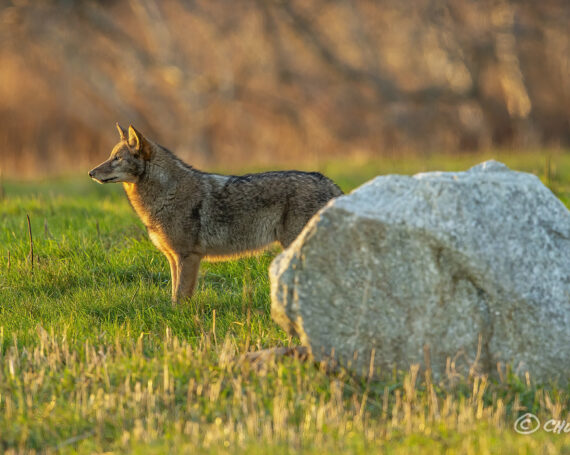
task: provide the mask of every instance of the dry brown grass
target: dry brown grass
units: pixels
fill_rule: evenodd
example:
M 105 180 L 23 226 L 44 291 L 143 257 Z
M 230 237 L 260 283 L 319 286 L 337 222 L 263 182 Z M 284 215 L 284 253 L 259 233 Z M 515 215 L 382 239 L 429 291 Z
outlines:
M 2 412 L 2 444 L 22 449 L 36 448 L 49 453 L 68 446 L 80 452 L 150 448 L 153 453 L 168 449 L 178 453 L 209 450 L 260 451 L 285 448 L 289 451 L 342 452 L 348 450 L 363 453 L 384 449 L 401 453 L 421 447 L 431 454 L 446 447 L 450 453 L 509 453 L 517 449 L 521 453 L 558 453 L 568 440 L 566 435 L 544 433 L 519 437 L 512 428 L 517 412 L 528 409 L 520 400 L 531 392 L 534 411 L 542 419 L 567 419 L 567 394 L 521 384 L 514 378 L 502 384 L 489 383 L 485 378 L 475 378 L 452 388 L 444 388 L 433 383 L 428 376 L 419 377 L 417 367 L 412 367 L 406 374 L 381 383 L 362 383 L 343 371 L 333 374 L 294 359 L 270 364 L 265 375 L 260 376 L 239 359 L 239 347 L 231 335 L 217 346 L 208 334 L 194 345 L 171 335 L 168 328 L 160 340 L 150 341 L 143 334 L 130 340 L 120 337 L 98 345 L 87 342 L 79 349 L 69 343 L 68 334 L 53 335 L 38 326 L 36 343 L 23 349 L 13 345 L 2 352 L 0 408 Z

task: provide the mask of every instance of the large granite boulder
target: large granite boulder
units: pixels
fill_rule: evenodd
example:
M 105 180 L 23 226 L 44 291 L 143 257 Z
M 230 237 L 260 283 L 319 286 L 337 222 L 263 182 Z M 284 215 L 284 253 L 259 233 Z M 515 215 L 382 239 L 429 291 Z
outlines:
M 395 175 L 378 177 L 347 195 L 333 200 L 313 218 L 295 242 L 273 261 L 270 271 L 273 318 L 289 333 L 297 335 L 318 361 L 333 354 L 336 360 L 360 374 L 367 374 L 372 356 L 381 373 L 393 368 L 406 369 L 413 363 L 425 364 L 427 358 L 436 379 L 451 373 L 495 373 L 499 364 L 510 363 L 519 374 L 527 371 L 537 381 L 558 380 L 565 383 L 570 377 L 570 212 L 534 175 L 513 171 L 496 161 L 487 161 L 464 172 L 452 173 L 438 172 L 419 174 L 412 177 Z

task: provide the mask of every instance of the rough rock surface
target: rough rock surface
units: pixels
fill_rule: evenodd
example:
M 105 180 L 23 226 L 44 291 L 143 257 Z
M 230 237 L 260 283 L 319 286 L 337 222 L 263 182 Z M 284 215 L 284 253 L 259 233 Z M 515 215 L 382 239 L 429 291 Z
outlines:
M 333 200 L 313 218 L 295 242 L 273 261 L 270 271 L 273 318 L 289 333 L 298 335 L 318 361 L 332 353 L 337 361 L 361 374 L 367 374 L 373 352 L 375 368 L 385 371 L 394 367 L 406 369 L 413 363 L 425 364 L 427 347 L 430 365 L 435 377 L 444 378 L 447 373 L 497 373 L 497 364 L 510 363 L 519 374 L 527 371 L 538 381 L 559 380 L 566 383 L 570 377 L 570 212 L 534 175 L 512 171 L 501 163 L 489 161 L 459 173 L 423 173 L 412 177 L 395 175 L 378 177 L 348 195 Z

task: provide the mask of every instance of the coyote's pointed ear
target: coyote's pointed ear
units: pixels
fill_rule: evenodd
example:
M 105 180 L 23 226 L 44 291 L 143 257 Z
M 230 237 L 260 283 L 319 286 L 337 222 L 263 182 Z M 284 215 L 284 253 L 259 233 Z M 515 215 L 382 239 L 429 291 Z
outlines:
M 128 131 L 129 134 L 128 141 L 129 146 L 134 148 L 144 159 L 148 160 L 151 156 L 151 148 L 149 143 L 143 135 L 139 132 L 130 124 Z
M 134 148 L 138 151 L 142 150 L 143 140 L 143 136 L 131 125 L 130 124 L 128 131 L 129 135 L 128 140 L 129 147 L 130 146 Z
M 116 126 L 120 136 L 121 140 L 126 141 L 126 131 L 120 126 L 118 122 L 117 121 Z

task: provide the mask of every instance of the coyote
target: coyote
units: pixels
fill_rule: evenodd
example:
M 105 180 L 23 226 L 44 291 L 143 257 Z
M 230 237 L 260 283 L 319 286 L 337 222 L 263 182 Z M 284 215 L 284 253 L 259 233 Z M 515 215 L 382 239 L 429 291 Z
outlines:
M 151 241 L 168 258 L 172 279 L 172 301 L 177 302 L 192 295 L 197 281 L 199 265 L 202 258 L 227 258 L 258 250 L 276 241 L 285 247 L 291 244 L 311 217 L 331 199 L 342 194 L 338 186 L 319 172 L 277 171 L 239 176 L 215 174 L 200 171 L 178 159 L 172 152 L 146 138 L 131 125 L 126 133 L 117 123 L 120 139 L 107 160 L 89 172 L 90 177 L 100 183 L 121 182 L 132 206 L 146 227 Z

